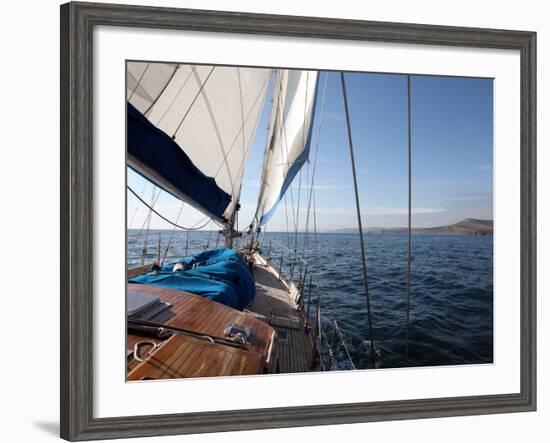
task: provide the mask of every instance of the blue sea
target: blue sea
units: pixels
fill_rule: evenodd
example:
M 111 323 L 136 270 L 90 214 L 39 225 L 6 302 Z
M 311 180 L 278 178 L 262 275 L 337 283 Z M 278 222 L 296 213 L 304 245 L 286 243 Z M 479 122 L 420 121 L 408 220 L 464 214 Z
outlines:
M 321 322 L 324 334 L 323 359 L 326 367 L 329 363 L 328 342 L 332 342 L 334 356 L 332 369 L 351 369 L 352 365 L 338 335 L 333 333 L 333 320 L 337 323 L 355 368 L 378 368 L 491 363 L 493 359 L 493 236 L 413 235 L 412 283 L 410 305 L 409 354 L 405 359 L 406 315 L 407 239 L 406 235 L 391 235 L 369 234 L 365 235 L 369 292 L 372 318 L 372 331 L 376 352 L 371 352 L 364 283 L 361 265 L 359 236 L 355 234 L 320 233 L 315 235 L 276 233 L 266 233 L 262 241 L 263 254 L 271 257 L 273 265 L 278 268 L 283 256 L 283 272 L 298 282 L 300 277 L 300 265 L 289 250 L 297 246 L 298 253 L 308 264 L 308 283 L 310 274 L 314 283 L 311 296 L 310 319 L 315 324 L 316 304 L 320 299 Z M 223 240 L 217 232 L 194 232 L 150 231 L 146 234 L 131 229 L 128 234 L 128 265 L 139 264 L 146 238 L 147 262 L 158 258 L 160 237 L 160 255 L 169 261 L 170 257 L 180 257 L 211 248 L 223 246 Z M 306 284 L 305 301 L 307 311 L 308 292 Z

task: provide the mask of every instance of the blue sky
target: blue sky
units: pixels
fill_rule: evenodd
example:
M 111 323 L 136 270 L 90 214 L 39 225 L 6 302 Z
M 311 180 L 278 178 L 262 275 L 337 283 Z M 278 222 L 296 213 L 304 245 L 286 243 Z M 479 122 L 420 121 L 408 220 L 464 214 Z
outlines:
M 489 79 L 425 76 L 412 76 L 411 80 L 412 150 L 412 182 L 413 227 L 426 227 L 454 223 L 466 217 L 492 219 L 493 175 L 493 81 Z M 368 227 L 390 227 L 405 226 L 407 221 L 407 91 L 406 75 L 359 73 L 345 73 L 363 222 Z M 340 74 L 335 72 L 322 72 L 319 81 L 317 105 L 310 156 L 311 163 L 302 168 L 302 185 L 300 193 L 300 229 L 304 228 L 309 186 L 305 186 L 309 168 L 310 177 L 317 143 L 319 151 L 314 185 L 318 230 L 325 230 L 357 226 L 350 159 L 345 123 Z M 265 106 L 262 114 L 244 178 L 241 198 L 240 227 L 247 225 L 253 216 L 258 195 L 263 152 L 267 127 L 269 106 Z M 132 195 L 128 196 L 128 223 L 130 228 L 141 228 L 147 212 Z M 155 208 L 172 220 L 176 221 L 181 203 L 166 193 L 161 193 Z M 128 184 L 139 194 L 145 189 L 144 198 L 149 201 L 153 187 L 129 169 Z M 286 230 L 284 200 L 268 226 L 268 231 Z M 202 214 L 185 205 L 179 220 L 180 224 L 190 225 L 203 218 Z M 298 203 L 299 176 L 291 187 L 295 214 Z M 151 221 L 151 228 L 170 228 L 167 224 L 154 215 Z M 286 196 L 289 222 L 292 226 L 291 193 Z M 320 111 L 325 80 L 327 84 L 324 112 Z

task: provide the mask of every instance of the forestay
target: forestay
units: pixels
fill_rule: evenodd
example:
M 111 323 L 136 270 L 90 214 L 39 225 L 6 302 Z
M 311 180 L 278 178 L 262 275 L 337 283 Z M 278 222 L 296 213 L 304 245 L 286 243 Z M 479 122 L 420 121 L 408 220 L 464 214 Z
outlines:
M 299 170 L 308 159 L 315 106 L 318 75 L 317 71 L 280 70 L 276 72 L 273 94 L 273 101 L 270 126 L 265 153 L 261 188 L 255 218 L 255 222 L 261 225 L 266 224 L 276 210 L 279 203 Z
M 271 70 L 267 69 L 158 63 L 128 62 L 127 67 L 127 100 L 157 128 L 170 137 L 204 175 L 214 179 L 217 186 L 232 198 L 222 214 L 228 221 L 232 218 L 239 199 L 244 169 L 269 85 Z M 169 184 L 162 182 L 162 171 L 154 171 L 141 163 L 139 172 L 166 190 L 171 191 Z M 205 209 L 206 202 L 191 200 L 200 209 Z M 133 159 L 129 152 L 129 165 L 133 167 Z M 185 195 L 176 195 L 185 200 Z

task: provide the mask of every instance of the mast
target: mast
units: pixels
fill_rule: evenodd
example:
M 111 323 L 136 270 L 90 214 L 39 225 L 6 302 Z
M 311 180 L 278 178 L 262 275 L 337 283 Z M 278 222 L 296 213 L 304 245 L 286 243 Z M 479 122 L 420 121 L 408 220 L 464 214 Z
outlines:
M 266 144 L 261 186 L 256 211 L 253 222 L 258 226 L 265 225 L 271 218 L 292 182 L 304 164 L 308 160 L 317 91 L 318 71 L 279 70 L 274 77 L 276 83 L 274 90 L 270 130 Z
M 281 90 L 280 86 L 280 82 L 278 78 L 279 74 L 279 70 L 274 70 L 272 74 L 272 80 L 273 84 L 272 91 L 270 118 L 266 138 L 263 158 L 262 171 L 260 185 L 260 191 L 258 195 L 257 208 L 252 222 L 249 228 L 253 231 L 255 225 L 259 225 L 259 210 L 262 199 L 267 188 L 266 184 L 267 162 L 269 157 L 268 153 L 273 148 L 275 141 L 274 137 L 275 131 L 275 126 L 278 116 Z

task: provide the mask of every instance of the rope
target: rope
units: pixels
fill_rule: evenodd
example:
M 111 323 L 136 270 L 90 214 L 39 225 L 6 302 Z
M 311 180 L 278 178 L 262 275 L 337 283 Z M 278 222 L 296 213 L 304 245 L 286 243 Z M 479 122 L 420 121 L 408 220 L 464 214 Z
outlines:
M 173 222 L 161 214 L 139 197 L 135 191 L 129 186 L 127 186 L 127 189 L 147 207 L 154 213 L 162 219 L 172 225 L 180 229 L 188 231 L 192 231 L 201 229 L 207 225 L 211 221 L 208 220 L 200 226 L 197 225 L 204 220 L 209 218 L 207 217 L 204 218 L 191 227 L 185 227 Z
M 200 339 L 206 340 L 210 342 L 239 348 L 248 350 L 248 345 L 232 338 L 222 337 L 214 335 L 201 333 L 191 329 L 183 328 L 173 325 L 169 325 L 159 322 L 132 317 L 128 317 L 128 328 L 146 330 L 150 332 L 163 335 L 171 333 L 176 333 L 182 335 L 191 336 Z
M 364 281 L 367 310 L 369 339 L 372 351 L 374 351 L 374 340 L 372 330 L 372 320 L 370 300 L 368 288 L 368 282 L 364 236 L 361 216 L 359 195 L 357 181 L 355 161 L 352 141 L 350 121 L 344 73 L 340 72 L 344 104 L 348 139 L 352 170 L 354 187 L 355 199 L 358 223 L 360 241 L 363 277 Z
M 407 75 L 408 125 L 408 245 L 407 268 L 407 290 L 406 313 L 406 329 L 405 352 L 405 357 L 408 361 L 409 351 L 409 338 L 410 316 L 411 281 L 411 263 L 412 247 L 411 226 L 412 192 L 412 149 L 411 136 L 412 132 L 411 121 L 411 102 L 410 79 L 410 75 Z
M 151 355 L 160 345 L 155 342 L 151 340 L 142 340 L 136 343 L 135 343 L 133 351 L 133 357 L 136 361 L 141 362 L 143 361 L 140 354 L 140 350 L 143 346 L 148 345 L 152 346 L 152 349 L 147 352 L 147 356 Z

